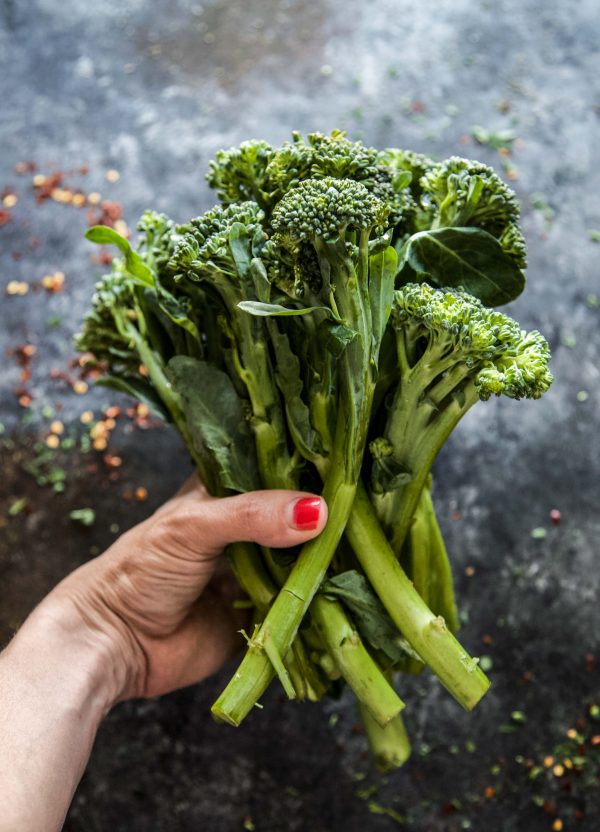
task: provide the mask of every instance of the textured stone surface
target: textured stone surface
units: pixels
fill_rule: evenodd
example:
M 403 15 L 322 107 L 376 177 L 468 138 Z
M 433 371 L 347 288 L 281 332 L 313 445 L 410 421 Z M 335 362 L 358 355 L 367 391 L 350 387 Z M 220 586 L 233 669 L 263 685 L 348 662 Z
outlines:
M 473 652 L 491 655 L 493 688 L 474 714 L 464 714 L 429 676 L 406 682 L 407 719 L 416 754 L 406 768 L 382 780 L 370 769 L 363 738 L 351 731 L 355 718 L 351 702 L 288 706 L 275 688 L 239 731 L 216 725 L 207 717 L 210 702 L 232 668 L 208 683 L 158 701 L 129 703 L 116 709 L 104 725 L 66 825 L 68 831 L 236 832 L 251 818 L 258 832 L 393 830 L 400 823 L 356 793 L 374 784 L 371 800 L 410 818 L 406 828 L 422 831 L 549 829 L 553 818 L 531 803 L 534 794 L 549 797 L 570 830 L 574 803 L 542 777 L 532 782 L 514 756 L 538 760 L 551 751 L 598 693 L 598 677 L 585 655 L 598 651 L 600 408 L 600 311 L 585 300 L 599 291 L 598 244 L 588 239 L 588 228 L 600 228 L 600 13 L 594 0 L 562 2 L 441 0 L 434 4 L 387 0 L 146 1 L 0 0 L 0 189 L 14 187 L 20 199 L 0 233 L 0 289 L 13 279 L 34 282 L 58 268 L 66 274 L 66 290 L 53 296 L 31 290 L 26 297 L 1 296 L 0 420 L 7 428 L 1 453 L 0 636 L 4 641 L 36 602 L 60 577 L 114 537 L 111 523 L 125 529 L 171 493 L 187 463 L 185 453 L 169 431 L 116 432 L 110 448 L 125 458 L 120 482 L 114 483 L 73 450 L 57 458 L 69 474 L 63 495 L 39 488 L 23 469 L 48 426 L 41 408 L 62 404 L 61 420 L 75 432 L 81 411 L 115 401 L 106 391 L 79 397 L 48 374 L 72 358 L 71 339 L 99 272 L 83 239 L 86 211 L 52 202 L 35 205 L 30 174 L 17 176 L 14 164 L 31 158 L 44 173 L 89 165 L 88 175 L 67 175 L 67 183 L 121 202 L 129 224 L 149 205 L 183 220 L 215 201 L 201 178 L 214 151 L 255 135 L 279 142 L 292 130 L 344 128 L 371 143 L 403 145 L 438 155 L 471 154 L 499 166 L 502 157 L 469 139 L 473 126 L 514 130 L 519 137 L 508 163 L 519 172 L 514 185 L 522 201 L 530 255 L 528 291 L 510 310 L 529 328 L 540 327 L 552 343 L 556 384 L 541 403 L 492 402 L 469 413 L 437 463 L 436 498 L 466 620 L 462 638 Z M 21 371 L 6 351 L 25 342 L 38 346 L 32 361 L 33 418 L 28 422 L 14 395 Z M 93 530 L 76 527 L 67 519 L 69 510 L 89 505 L 98 513 Z M 147 486 L 148 503 L 123 502 L 124 487 Z M 27 496 L 29 509 L 11 518 L 7 508 Z M 525 724 L 507 733 L 515 709 L 527 715 Z M 560 527 L 548 521 L 553 507 L 563 512 Z M 577 785 L 591 810 L 599 799 Z M 121 172 L 114 185 L 104 179 L 110 168 Z M 544 539 L 530 537 L 536 526 L 548 529 Z M 590 817 L 575 828 L 596 828 Z

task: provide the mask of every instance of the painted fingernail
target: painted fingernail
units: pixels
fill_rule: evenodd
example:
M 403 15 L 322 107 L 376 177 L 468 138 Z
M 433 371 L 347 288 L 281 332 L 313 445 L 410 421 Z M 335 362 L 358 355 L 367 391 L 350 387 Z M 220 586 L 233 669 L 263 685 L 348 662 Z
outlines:
M 321 498 L 317 497 L 300 498 L 294 505 L 292 513 L 293 523 L 294 527 L 299 530 L 304 531 L 314 530 L 318 527 L 321 510 Z

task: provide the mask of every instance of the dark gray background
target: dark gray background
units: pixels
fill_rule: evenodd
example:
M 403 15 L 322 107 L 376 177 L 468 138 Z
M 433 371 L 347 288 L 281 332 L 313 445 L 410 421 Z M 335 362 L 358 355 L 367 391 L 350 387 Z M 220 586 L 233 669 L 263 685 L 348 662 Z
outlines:
M 429 676 L 401 683 L 415 755 L 405 768 L 383 780 L 371 770 L 350 700 L 301 706 L 284 703 L 276 689 L 238 731 L 211 723 L 207 709 L 232 667 L 215 680 L 160 700 L 120 705 L 104 724 L 66 826 L 68 832 L 233 831 L 254 826 L 258 832 L 393 830 L 402 824 L 376 807 L 408 815 L 407 828 L 427 832 L 443 830 L 548 830 L 554 817 L 532 803 L 534 794 L 551 798 L 567 829 L 593 829 L 599 798 L 575 783 L 587 803 L 587 820 L 573 823 L 574 803 L 549 774 L 530 782 L 518 755 L 538 761 L 561 741 L 598 692 L 598 674 L 588 655 L 598 650 L 599 419 L 599 310 L 585 300 L 599 292 L 598 245 L 588 238 L 588 228 L 600 228 L 600 11 L 595 0 L 541 3 L 533 0 L 407 2 L 355 0 L 119 1 L 0 0 L 0 189 L 13 186 L 20 198 L 9 222 L 0 228 L 2 291 L 10 279 L 37 281 L 49 271 L 65 271 L 66 291 L 54 296 L 32 291 L 25 297 L 1 297 L 1 399 L 0 636 L 5 641 L 32 606 L 62 575 L 113 539 L 112 522 L 124 530 L 165 499 L 184 477 L 189 463 L 176 437 L 163 428 L 144 434 L 116 430 L 110 448 L 125 458 L 119 483 L 109 483 L 104 469 L 88 470 L 90 459 L 72 451 L 58 456 L 69 475 L 64 495 L 39 488 L 21 467 L 33 458 L 32 443 L 48 429 L 40 409 L 62 404 L 62 420 L 75 431 L 81 411 L 118 400 L 101 390 L 80 398 L 48 375 L 73 357 L 72 338 L 100 270 L 90 262 L 85 210 L 34 201 L 30 175 L 16 175 L 15 163 L 34 159 L 43 173 L 89 164 L 90 174 L 67 176 L 68 183 L 121 202 L 130 226 L 147 206 L 184 220 L 215 202 L 202 177 L 215 151 L 254 136 L 280 143 L 292 129 L 327 131 L 338 126 L 372 144 L 405 146 L 437 155 L 473 155 L 500 167 L 501 157 L 470 139 L 473 126 L 514 130 L 520 138 L 511 158 L 530 252 L 527 293 L 509 310 L 528 328 L 540 328 L 552 343 L 556 384 L 541 402 L 494 401 L 473 409 L 437 462 L 436 503 L 453 561 L 465 624 L 461 637 L 472 652 L 491 656 L 493 688 L 474 713 L 466 716 Z M 32 365 L 33 416 L 25 415 L 14 394 L 20 371 L 7 351 L 25 341 L 38 346 Z M 76 527 L 67 519 L 70 509 L 93 505 L 98 519 L 91 531 Z M 147 503 L 123 502 L 123 487 L 142 485 L 150 491 Z M 25 495 L 29 509 L 12 518 L 7 508 Z M 121 173 L 117 184 L 106 183 L 105 172 L 113 167 Z M 560 527 L 548 521 L 553 507 L 563 512 Z M 509 717 L 517 709 L 526 715 L 520 728 Z M 535 527 L 547 528 L 545 539 L 531 538 Z M 553 220 L 533 205 L 551 205 Z M 370 801 L 356 792 L 375 785 Z

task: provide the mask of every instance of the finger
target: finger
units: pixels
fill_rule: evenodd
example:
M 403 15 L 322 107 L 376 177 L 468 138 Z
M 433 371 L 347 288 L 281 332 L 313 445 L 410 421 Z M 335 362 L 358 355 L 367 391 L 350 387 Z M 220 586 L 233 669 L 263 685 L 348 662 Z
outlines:
M 327 523 L 327 506 L 322 497 L 301 492 L 277 490 L 265 490 L 219 499 L 198 502 L 192 493 L 185 501 L 186 508 L 179 520 L 190 542 L 205 553 L 218 552 L 227 544 L 239 541 L 251 541 L 268 547 L 289 547 L 303 543 L 319 534 Z
M 221 593 L 211 588 L 195 603 L 186 618 L 168 640 L 153 639 L 148 653 L 152 657 L 148 670 L 147 687 L 143 695 L 155 696 L 195 683 L 213 674 L 230 658 L 244 648 L 244 639 L 239 630 L 249 628 L 250 621 L 247 611 L 236 610 L 231 603 L 224 603 Z

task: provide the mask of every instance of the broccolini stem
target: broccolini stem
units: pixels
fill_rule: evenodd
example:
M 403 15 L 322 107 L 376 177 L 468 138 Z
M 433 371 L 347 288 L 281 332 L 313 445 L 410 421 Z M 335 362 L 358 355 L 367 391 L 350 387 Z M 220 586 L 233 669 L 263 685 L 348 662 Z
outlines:
M 430 562 L 431 566 L 430 579 L 430 600 L 428 604 L 437 614 L 442 616 L 451 632 L 456 633 L 459 627 L 457 607 L 454 593 L 452 572 L 446 548 L 437 519 L 429 488 L 427 485 L 422 492 L 421 503 L 422 509 L 428 521 L 430 540 Z
M 397 714 L 384 728 L 374 719 L 369 710 L 359 703 L 359 708 L 367 739 L 377 767 L 383 774 L 403 765 L 409 757 L 411 752 L 410 743 L 401 714 Z
M 377 520 L 373 507 L 363 486 L 359 485 L 353 510 L 350 514 L 346 531 L 348 538 L 365 573 L 391 617 L 413 648 L 438 677 L 444 686 L 465 709 L 471 710 L 486 692 L 490 682 L 478 666 L 476 659 L 472 659 L 447 628 L 443 619 L 434 615 L 424 602 L 399 564 L 390 545 Z
M 441 412 L 432 411 L 431 402 L 423 399 L 415 408 L 416 393 L 405 394 L 405 385 L 401 382 L 391 413 L 386 435 L 394 447 L 393 458 L 413 475 L 409 482 L 393 491 L 373 496 L 380 518 L 389 534 L 393 551 L 399 554 L 407 536 L 414 513 L 431 468 L 442 446 L 462 416 L 478 398 L 473 384 L 464 387 L 461 396 L 452 397 Z
M 311 606 L 311 618 L 322 635 L 325 645 L 341 674 L 352 689 L 358 699 L 379 725 L 383 726 L 389 723 L 405 706 L 365 647 L 359 635 L 349 622 L 342 606 L 337 602 L 317 594 Z
M 264 692 L 274 675 L 273 667 L 264 649 L 264 641 L 267 637 L 281 656 L 286 656 L 301 623 L 333 557 L 350 513 L 356 491 L 356 482 L 348 480 L 345 462 L 346 446 L 346 426 L 340 409 L 340 416 L 329 476 L 324 484 L 323 497 L 329 506 L 329 521 L 319 537 L 305 544 L 284 585 L 272 605 L 258 632 L 251 641 L 246 654 L 233 678 L 213 706 L 212 711 L 214 717 L 238 726 Z

